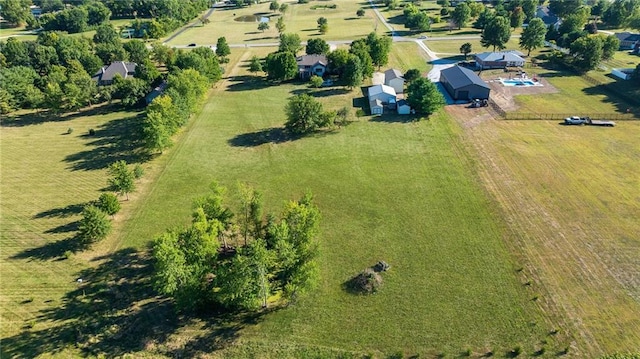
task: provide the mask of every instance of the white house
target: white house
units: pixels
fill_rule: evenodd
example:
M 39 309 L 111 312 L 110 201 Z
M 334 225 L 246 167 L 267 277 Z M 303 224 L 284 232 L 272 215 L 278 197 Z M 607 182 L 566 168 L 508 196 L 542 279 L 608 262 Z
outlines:
M 385 105 L 389 105 L 391 103 L 395 103 L 397 96 L 396 91 L 392 87 L 385 85 L 375 85 L 368 88 L 368 96 L 371 112 L 373 114 L 382 114 Z
M 390 69 L 384 72 L 385 77 L 384 84 L 388 86 L 393 87 L 396 93 L 404 93 L 404 79 L 400 71 L 396 69 Z

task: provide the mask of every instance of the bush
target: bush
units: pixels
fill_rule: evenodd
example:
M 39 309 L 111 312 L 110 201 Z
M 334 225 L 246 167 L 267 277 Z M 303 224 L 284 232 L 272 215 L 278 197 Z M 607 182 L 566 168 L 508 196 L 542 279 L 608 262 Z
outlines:
M 358 117 L 362 117 L 366 115 L 365 111 L 362 109 L 357 109 L 356 112 L 356 116 Z
M 112 193 L 102 193 L 99 198 L 95 206 L 105 213 L 112 216 L 116 214 L 121 208 L 121 206 L 116 195 Z
M 72 251 L 68 250 L 64 252 L 63 257 L 65 259 L 70 259 L 72 257 L 73 253 Z
M 379 273 L 375 272 L 372 268 L 367 268 L 351 279 L 346 283 L 347 289 L 355 293 L 364 294 L 372 294 L 378 291 L 382 284 L 382 278 Z
M 74 129 L 70 127 L 68 128 L 66 133 L 68 134 L 72 134 L 74 130 L 72 130 Z
M 134 167 L 133 172 L 135 180 L 136 179 L 140 179 L 144 174 L 144 170 L 140 164 L 136 164 Z
M 89 132 L 89 136 L 93 136 L 95 135 L 95 131 L 92 127 L 90 130 L 89 128 L 88 134 Z

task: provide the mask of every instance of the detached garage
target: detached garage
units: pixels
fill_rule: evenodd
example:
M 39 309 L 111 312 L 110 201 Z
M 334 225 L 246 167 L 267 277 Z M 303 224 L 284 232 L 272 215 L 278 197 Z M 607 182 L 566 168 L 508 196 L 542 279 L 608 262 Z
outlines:
M 441 71 L 440 76 L 440 81 L 454 100 L 488 99 L 490 92 L 490 87 L 477 75 L 471 70 L 458 66 L 454 66 Z

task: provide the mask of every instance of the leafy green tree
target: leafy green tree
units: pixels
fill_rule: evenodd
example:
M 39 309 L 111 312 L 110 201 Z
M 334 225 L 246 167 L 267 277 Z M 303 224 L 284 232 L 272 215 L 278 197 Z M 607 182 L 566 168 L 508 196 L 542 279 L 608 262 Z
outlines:
M 357 56 L 360 60 L 362 67 L 363 78 L 369 78 L 373 74 L 374 68 L 373 62 L 372 58 L 370 54 L 371 50 L 367 43 L 366 39 L 358 39 L 351 43 L 349 52 Z
M 487 8 L 485 8 L 480 14 L 476 20 L 473 25 L 474 28 L 480 29 L 484 29 L 489 22 L 495 17 L 495 15 L 492 11 Z
M 470 14 L 472 19 L 473 18 L 477 18 L 482 11 L 484 11 L 485 7 L 481 2 L 469 2 L 467 3 L 471 11 Z M 530 0 L 533 1 L 538 1 L 536 0 Z M 535 7 L 534 10 L 535 12 Z
M 531 51 L 544 46 L 544 42 L 547 29 L 542 19 L 538 18 L 534 18 L 530 20 L 528 25 L 523 31 L 520 40 L 520 47 L 527 50 L 527 56 L 529 56 Z
M 322 77 L 315 75 L 314 75 L 310 77 L 309 82 L 311 87 L 317 88 L 321 87 L 323 82 L 324 82 Z
M 277 11 L 279 9 L 279 5 L 277 1 L 276 0 L 272 0 L 274 1 L 271 1 L 269 8 L 272 11 Z
M 457 5 L 455 9 L 451 14 L 452 19 L 458 27 L 460 29 L 466 26 L 471 17 L 471 8 L 464 2 Z
M 88 16 L 87 25 L 92 26 L 99 25 L 108 22 L 111 16 L 111 10 L 102 3 L 100 2 L 91 2 L 86 5 Z
M 350 89 L 358 86 L 362 84 L 364 75 L 363 74 L 363 67 L 361 61 L 359 57 L 350 53 L 344 68 L 344 71 L 341 77 L 344 81 L 345 85 Z
M 281 34 L 285 31 L 286 27 L 283 17 L 279 17 L 276 23 L 276 28 L 279 34 Z
M 147 85 L 147 91 L 149 86 L 157 82 L 161 75 L 159 71 L 149 58 L 145 58 L 142 62 L 138 62 L 135 72 L 134 77 L 145 82 Z
M 323 112 L 322 104 L 307 94 L 301 94 L 290 98 L 285 108 L 287 119 L 284 127 L 293 134 L 306 134 L 317 130 L 322 122 L 321 116 Z
M 328 64 L 328 71 L 331 73 L 336 74 L 340 76 L 344 70 L 350 54 L 347 50 L 343 49 L 337 49 L 327 54 Z
M 600 35 L 602 42 L 602 47 L 603 51 L 602 56 L 602 60 L 609 60 L 613 57 L 620 46 L 620 42 L 618 38 L 614 35 L 605 36 Z
M 265 70 L 269 79 L 275 81 L 283 81 L 295 78 L 298 73 L 298 69 L 295 57 L 291 52 L 276 52 L 268 55 L 266 59 Z
M 69 9 L 64 10 L 56 16 L 61 18 L 58 22 L 65 25 L 66 29 L 69 33 L 77 33 L 85 31 L 87 26 L 88 18 L 88 12 L 86 8 L 82 7 L 74 7 Z
M 282 33 L 280 35 L 279 52 L 291 52 L 294 56 L 302 49 L 301 40 L 299 35 L 294 33 Z
M 258 25 L 258 30 L 262 31 L 263 32 L 269 29 L 270 27 L 268 23 L 266 22 L 260 22 Z
M 123 44 L 123 47 L 129 56 L 127 56 L 128 60 L 137 64 L 141 64 L 148 60 L 151 52 L 147 49 L 146 44 L 142 41 L 137 39 L 133 39 Z
M 284 3 L 282 4 L 281 4 L 279 8 L 279 12 L 283 14 L 288 10 L 288 4 Z
M 421 72 L 417 69 L 409 69 L 403 76 L 406 82 L 409 83 L 410 83 L 421 77 L 422 77 Z
M 521 5 L 526 17 L 528 23 L 529 22 L 535 17 L 535 16 L 538 4 L 538 0 L 523 0 L 522 5 Z
M 41 5 L 41 6 L 43 13 L 53 12 L 63 10 L 64 8 L 64 3 L 60 0 L 42 0 Z
M 118 73 L 114 78 L 112 86 L 114 87 L 114 98 L 121 99 L 124 106 L 130 107 L 134 107 L 141 104 L 146 95 L 149 91 L 149 85 L 145 80 L 138 78 L 133 78 L 123 79 Z
M 501 50 L 505 48 L 505 44 L 509 41 L 511 35 L 510 24 L 509 20 L 501 16 L 498 16 L 491 19 L 486 25 L 482 33 L 481 38 L 481 43 L 483 47 L 493 46 L 493 52 L 497 48 Z
M 510 14 L 510 23 L 511 27 L 515 30 L 516 28 L 521 27 L 523 23 L 526 16 L 522 8 L 523 7 L 515 7 L 513 11 Z
M 161 153 L 166 149 L 174 145 L 171 139 L 172 129 L 172 124 L 170 119 L 165 118 L 161 112 L 155 111 L 147 111 L 142 124 L 143 131 L 144 147 L 150 152 L 157 152 Z
M 216 50 L 215 52 L 217 56 L 224 59 L 225 58 L 230 55 L 231 52 L 230 47 L 227 42 L 226 37 L 222 36 L 224 37 L 219 37 L 217 40 Z
M 357 10 L 356 15 L 359 17 L 364 17 L 365 15 L 365 10 L 361 8 Z
M 177 126 L 181 126 L 188 121 L 190 114 L 196 110 L 196 106 L 198 102 L 206 92 L 210 84 L 209 79 L 196 70 L 190 68 L 170 73 L 167 79 L 167 87 L 165 91 L 166 95 L 170 96 L 173 102 L 173 106 L 177 114 L 178 121 Z
M 608 6 L 610 2 L 606 0 L 599 0 L 591 7 L 590 14 L 596 18 L 596 20 L 602 16 L 608 7 Z
M 603 53 L 603 42 L 601 37 L 597 36 L 583 36 L 574 41 L 571 45 L 570 50 L 570 54 L 572 55 L 571 62 L 572 66 L 579 72 L 586 72 L 595 69 L 602 59 Z
M 375 32 L 371 32 L 366 38 L 366 42 L 369 48 L 369 52 L 373 65 L 380 67 L 386 65 L 388 62 L 388 55 L 391 49 L 392 41 L 391 37 L 385 36 L 378 36 Z
M 443 96 L 434 84 L 428 78 L 419 78 L 408 85 L 407 92 L 407 101 L 411 107 L 418 113 L 429 115 L 441 109 L 445 104 L 445 100 Z
M 286 206 L 280 222 L 267 230 L 271 232 L 268 236 L 274 238 L 277 254 L 278 267 L 276 275 L 276 286 L 282 289 L 284 298 L 294 299 L 297 294 L 305 292 L 316 285 L 319 272 L 317 263 L 318 251 L 318 245 L 314 239 L 319 230 L 320 214 L 318 209 L 313 203 L 313 196 L 308 192 L 300 201 L 291 201 Z
M 207 78 L 213 83 L 221 79 L 222 75 L 222 71 L 219 64 L 218 59 L 214 52 L 209 47 L 199 47 L 190 51 L 178 51 L 172 65 L 174 68 L 185 69 L 194 69 Z
M 121 208 L 121 206 L 118 200 L 117 196 L 112 193 L 102 193 L 99 197 L 97 202 L 96 207 L 108 215 L 113 216 L 119 212 Z
M 249 70 L 250 72 L 255 73 L 262 71 L 263 71 L 262 63 L 261 59 L 257 56 L 254 55 L 251 59 L 250 61 Z
M 329 45 L 324 39 L 318 38 L 313 38 L 308 40 L 306 48 L 306 52 L 308 55 L 317 54 L 325 54 L 329 53 L 330 47 L 329 49 Z
M 165 65 L 169 65 L 173 62 L 174 54 L 173 49 L 159 42 L 155 42 L 151 44 L 152 48 L 151 55 L 153 60 L 160 64 Z
M 472 52 L 472 47 L 471 43 L 468 42 L 461 45 L 460 49 L 460 53 L 463 53 L 466 61 L 468 54 Z
M 549 3 L 549 7 L 551 11 L 559 17 L 564 18 L 568 15 L 574 13 L 579 8 L 583 5 L 581 0 L 554 0 Z
M 92 205 L 89 205 L 84 207 L 79 225 L 79 236 L 83 243 L 90 244 L 103 239 L 108 235 L 112 228 L 111 223 L 107 217 L 107 214 L 98 208 Z
M 178 309 L 189 310 L 202 307 L 211 300 L 213 289 L 209 278 L 213 273 L 213 264 L 217 261 L 219 245 L 217 238 L 221 226 L 217 220 L 208 220 L 202 208 L 197 208 L 194 212 L 191 226 L 185 229 L 168 231 L 154 240 L 153 247 L 153 254 L 155 261 L 155 286 L 158 291 L 175 299 Z
M 0 0 L 0 14 L 4 19 L 7 22 L 16 26 L 19 26 L 24 23 L 30 14 L 30 10 L 29 7 L 32 3 L 28 0 Z
M 53 46 L 44 46 L 37 43 L 33 43 L 33 48 L 30 52 L 30 57 L 31 67 L 38 72 L 41 76 L 45 76 L 49 71 L 51 66 L 59 64 L 58 58 L 58 54 Z
M 17 66 L 21 66 L 30 67 L 30 62 L 29 51 L 26 43 L 17 39 L 16 37 L 11 37 L 7 39 L 6 43 L 0 43 L 0 49 L 5 58 L 5 62 L 7 67 Z
M 40 105 L 44 99 L 42 92 L 35 86 L 36 80 L 40 77 L 32 68 L 23 66 L 15 66 L 13 67 L 0 69 L 0 88 L 4 90 L 5 102 L 3 106 L 5 110 L 10 109 L 11 111 L 20 108 L 34 108 Z
M 110 177 L 108 179 L 108 183 L 111 190 L 121 195 L 126 195 L 127 200 L 129 199 L 128 195 L 134 191 L 135 191 L 135 177 L 133 172 L 128 166 L 126 161 L 121 160 L 111 164 L 108 169 L 108 173 Z
M 247 245 L 249 235 L 254 238 L 260 238 L 262 231 L 262 210 L 263 206 L 262 193 L 247 185 L 242 183 L 241 182 L 238 186 L 240 196 L 241 214 L 240 218 L 241 222 L 240 225 L 245 245 Z

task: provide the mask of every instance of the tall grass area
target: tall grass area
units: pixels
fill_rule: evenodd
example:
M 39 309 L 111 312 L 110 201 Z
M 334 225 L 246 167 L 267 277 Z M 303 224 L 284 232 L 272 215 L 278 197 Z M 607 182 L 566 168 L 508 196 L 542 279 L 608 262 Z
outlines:
M 284 199 L 295 198 L 308 190 L 314 193 L 323 216 L 320 246 L 321 281 L 318 289 L 290 307 L 265 316 L 259 323 L 243 329 L 241 340 L 291 343 L 350 350 L 417 353 L 456 352 L 468 347 L 480 353 L 490 350 L 505 350 L 519 344 L 529 351 L 545 337 L 549 329 L 515 275 L 515 265 L 504 246 L 501 225 L 475 178 L 454 126 L 446 115 L 440 114 L 427 121 L 403 122 L 397 116 L 378 119 L 363 118 L 341 129 L 294 141 L 280 142 L 272 139 L 284 122 L 283 108 L 287 98 L 304 88 L 287 84 L 267 87 L 243 77 L 244 82 L 229 81 L 227 90 L 213 96 L 169 161 L 146 201 L 125 228 L 122 243 L 144 249 L 153 237 L 165 229 L 188 221 L 193 198 L 206 192 L 209 183 L 215 179 L 232 190 L 239 181 L 251 184 L 264 192 L 268 211 L 279 211 Z M 343 291 L 342 284 L 354 274 L 379 260 L 386 260 L 392 267 L 380 293 L 370 297 L 353 296 Z M 319 90 L 320 100 L 330 107 L 349 105 L 353 94 L 336 90 L 337 98 Z

